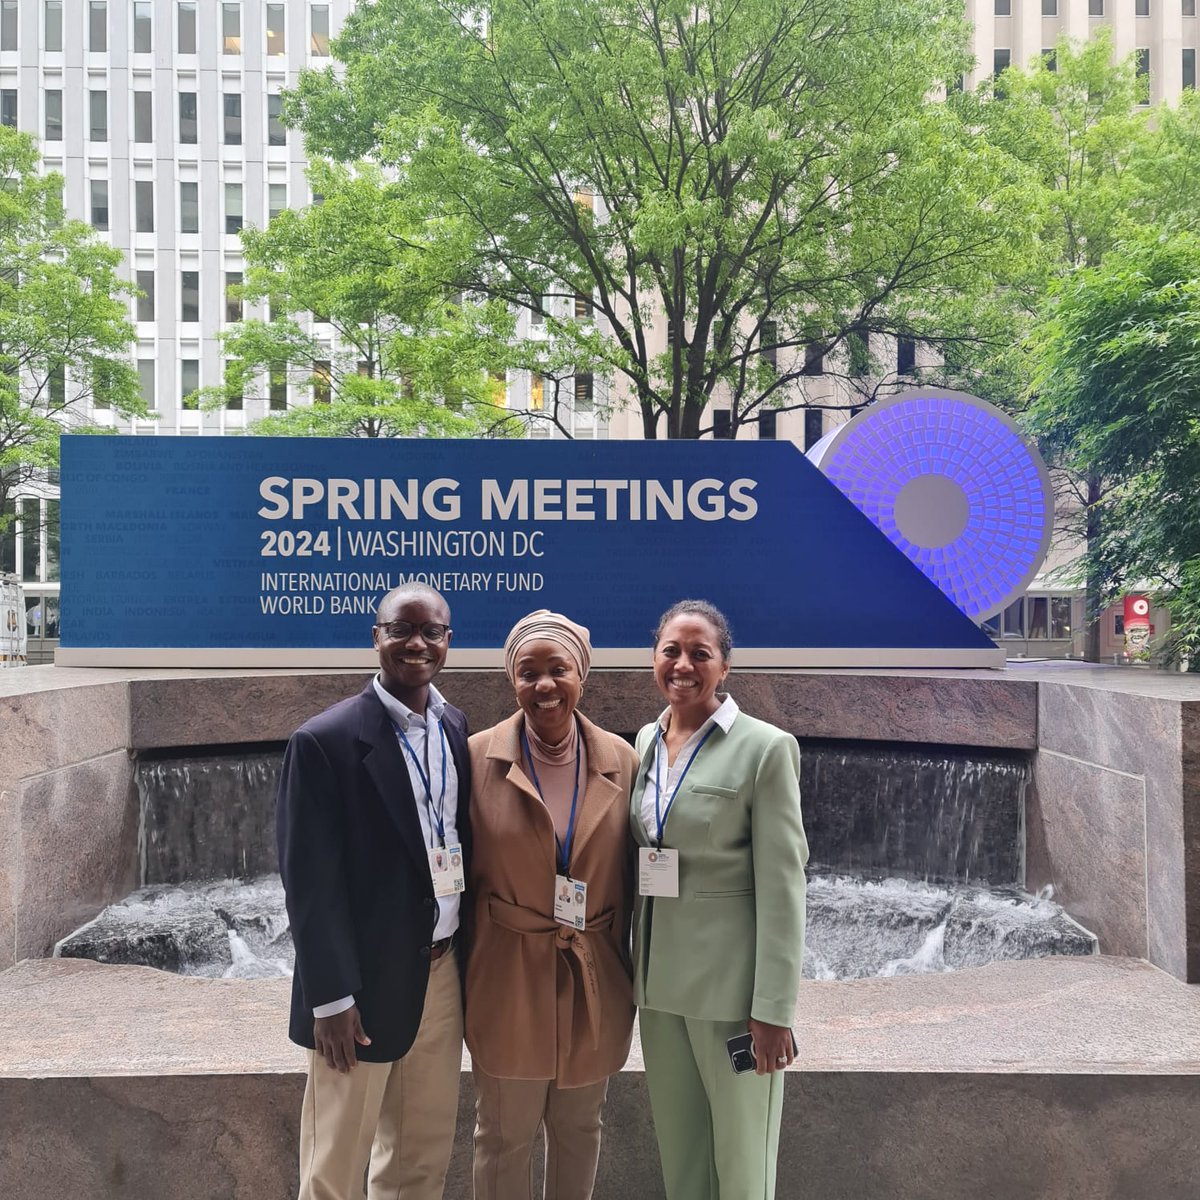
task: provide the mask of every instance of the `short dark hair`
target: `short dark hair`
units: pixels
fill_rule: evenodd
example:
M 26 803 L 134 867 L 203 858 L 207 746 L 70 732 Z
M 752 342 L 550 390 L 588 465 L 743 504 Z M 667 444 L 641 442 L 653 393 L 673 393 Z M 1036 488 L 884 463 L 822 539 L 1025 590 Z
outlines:
M 661 639 L 663 630 L 669 622 L 682 615 L 693 615 L 701 617 L 709 622 L 717 633 L 718 643 L 723 661 L 730 662 L 733 646 L 732 634 L 728 621 L 722 612 L 710 602 L 702 599 L 685 599 L 675 603 L 662 614 L 654 632 L 653 645 L 655 650 Z
M 449 606 L 443 595 L 430 585 L 415 581 L 408 581 L 391 590 L 382 597 L 376 610 L 375 617 L 375 625 L 381 624 L 381 614 L 391 601 L 402 598 L 422 598 L 443 604 L 449 614 Z

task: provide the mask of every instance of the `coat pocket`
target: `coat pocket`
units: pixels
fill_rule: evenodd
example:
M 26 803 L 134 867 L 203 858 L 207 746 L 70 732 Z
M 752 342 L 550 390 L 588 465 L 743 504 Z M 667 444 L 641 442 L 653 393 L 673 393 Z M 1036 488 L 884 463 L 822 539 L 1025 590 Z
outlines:
M 739 789 L 706 784 L 692 784 L 690 790 L 696 793 L 714 796 L 729 800 L 737 799 Z
M 750 897 L 754 895 L 754 887 L 723 890 L 697 890 L 693 892 L 695 899 L 721 899 Z

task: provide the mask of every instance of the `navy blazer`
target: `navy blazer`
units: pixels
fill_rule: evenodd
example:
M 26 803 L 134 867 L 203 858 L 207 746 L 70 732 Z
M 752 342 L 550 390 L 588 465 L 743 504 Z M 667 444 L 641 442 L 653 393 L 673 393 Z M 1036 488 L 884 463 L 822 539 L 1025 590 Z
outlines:
M 360 694 L 335 705 L 305 723 L 289 740 L 280 777 L 277 807 L 279 861 L 296 955 L 289 1034 L 294 1043 L 313 1049 L 313 1008 L 353 994 L 371 1045 L 356 1047 L 360 1061 L 395 1062 L 411 1049 L 421 1020 L 430 965 L 430 948 L 438 911 L 409 772 L 392 725 L 371 681 Z M 471 778 L 465 714 L 447 703 L 442 721 L 458 776 L 457 831 L 466 856 L 470 853 L 469 804 Z

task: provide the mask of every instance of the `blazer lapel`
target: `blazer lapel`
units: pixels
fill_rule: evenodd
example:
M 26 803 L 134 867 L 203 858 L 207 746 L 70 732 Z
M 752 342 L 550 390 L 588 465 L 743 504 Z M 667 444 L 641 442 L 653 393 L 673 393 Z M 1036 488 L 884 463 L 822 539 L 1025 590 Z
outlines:
M 617 771 L 618 765 L 604 734 L 586 718 L 578 717 L 587 752 L 588 774 L 584 793 L 580 798 L 572 849 L 572 859 L 581 854 L 594 832 L 602 823 L 612 805 L 622 797 L 622 789 L 610 776 Z
M 495 726 L 489 744 L 487 756 L 507 765 L 505 776 L 506 782 L 519 793 L 530 810 L 533 822 L 542 819 L 551 827 L 551 839 L 539 836 L 534 839 L 538 843 L 555 873 L 558 869 L 552 821 L 535 787 L 524 768 L 520 736 L 524 720 L 523 712 L 519 711 L 509 719 Z
M 650 831 L 645 825 L 642 814 L 642 802 L 646 789 L 654 786 L 649 777 L 649 772 L 654 760 L 656 739 L 652 737 L 647 747 L 643 752 L 631 796 L 631 817 L 635 838 L 642 846 L 649 846 L 654 842 Z M 639 789 L 637 785 L 639 780 L 645 780 L 645 788 Z
M 373 693 L 368 697 L 359 737 L 366 747 L 363 763 L 379 794 L 380 799 L 400 833 L 403 841 L 417 863 L 428 871 L 427 853 L 416 808 L 416 801 L 408 769 L 394 731 L 378 698 Z

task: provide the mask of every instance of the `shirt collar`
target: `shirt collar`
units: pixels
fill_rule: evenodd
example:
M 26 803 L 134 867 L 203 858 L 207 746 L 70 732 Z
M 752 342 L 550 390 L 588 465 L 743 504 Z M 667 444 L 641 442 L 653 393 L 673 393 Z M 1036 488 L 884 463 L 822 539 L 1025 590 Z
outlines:
M 718 709 L 705 721 L 698 733 L 703 732 L 713 725 L 719 726 L 727 735 L 740 709 L 731 694 L 727 694 Z M 669 707 L 663 711 L 658 720 L 659 727 L 665 732 L 668 726 L 670 711 Z
M 414 724 L 424 728 L 431 721 L 441 721 L 446 704 L 444 697 L 430 684 L 425 718 L 421 717 L 388 692 L 383 686 L 378 673 L 373 680 L 375 692 L 389 716 L 405 732 Z

